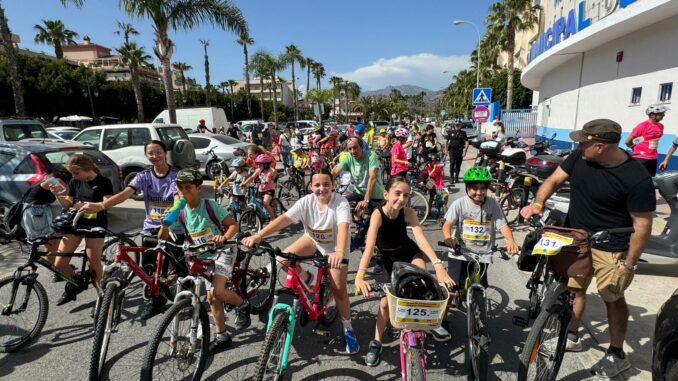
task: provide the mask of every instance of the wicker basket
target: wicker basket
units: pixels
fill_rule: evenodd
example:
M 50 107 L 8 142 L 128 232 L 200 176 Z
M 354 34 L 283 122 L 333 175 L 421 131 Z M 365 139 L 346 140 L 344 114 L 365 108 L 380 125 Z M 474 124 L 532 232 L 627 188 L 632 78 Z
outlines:
M 422 330 L 426 330 L 433 329 L 439 326 L 444 318 L 449 294 L 444 285 L 440 285 L 444 292 L 444 300 L 427 301 L 399 298 L 392 294 L 390 285 L 385 285 L 384 289 L 387 295 L 390 321 L 392 326 L 397 329 Z

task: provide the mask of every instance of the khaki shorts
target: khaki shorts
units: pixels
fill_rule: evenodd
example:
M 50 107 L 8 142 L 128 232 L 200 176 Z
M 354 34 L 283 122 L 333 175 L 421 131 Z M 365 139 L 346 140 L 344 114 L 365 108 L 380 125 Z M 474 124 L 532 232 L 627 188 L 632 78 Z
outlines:
M 596 279 L 598 291 L 603 300 L 609 303 L 614 302 L 624 297 L 624 291 L 629 287 L 634 275 L 633 273 L 621 276 L 618 270 L 618 266 L 619 261 L 626 258 L 627 252 L 608 252 L 591 248 L 594 273 Z M 574 278 L 570 277 L 568 283 L 568 287 L 586 290 L 591 283 L 592 277 L 582 278 Z

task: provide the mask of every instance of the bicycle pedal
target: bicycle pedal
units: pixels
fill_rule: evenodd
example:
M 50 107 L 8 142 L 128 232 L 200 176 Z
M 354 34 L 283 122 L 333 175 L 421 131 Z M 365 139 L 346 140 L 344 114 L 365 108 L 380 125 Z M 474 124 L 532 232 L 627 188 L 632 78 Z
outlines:
M 514 316 L 512 320 L 513 324 L 520 327 L 524 328 L 528 326 L 528 320 L 522 317 L 518 316 Z

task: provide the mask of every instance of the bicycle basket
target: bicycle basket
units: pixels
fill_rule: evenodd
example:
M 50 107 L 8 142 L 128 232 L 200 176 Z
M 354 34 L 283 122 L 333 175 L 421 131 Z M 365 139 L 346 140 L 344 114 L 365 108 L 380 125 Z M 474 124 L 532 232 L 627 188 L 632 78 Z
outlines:
M 552 226 L 546 226 L 543 230 L 544 233 L 549 233 L 572 238 L 572 243 L 561 248 L 559 253 L 549 257 L 547 264 L 549 269 L 554 272 L 557 276 L 565 276 L 578 278 L 593 277 L 592 255 L 588 241 L 588 234 L 585 230 Z
M 435 328 L 439 326 L 444 318 L 448 299 L 449 299 L 449 293 L 443 284 L 440 289 L 444 290 L 444 300 L 425 301 L 400 298 L 396 297 L 392 292 L 391 285 L 385 285 L 384 290 L 386 294 L 389 307 L 389 314 L 391 325 L 397 329 L 422 330 L 426 330 Z

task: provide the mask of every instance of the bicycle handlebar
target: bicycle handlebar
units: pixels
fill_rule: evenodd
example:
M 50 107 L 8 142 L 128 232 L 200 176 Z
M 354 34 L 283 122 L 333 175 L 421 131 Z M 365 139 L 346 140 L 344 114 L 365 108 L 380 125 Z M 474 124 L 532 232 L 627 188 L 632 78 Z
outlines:
M 506 253 L 506 249 L 497 245 L 493 245 L 491 248 L 492 253 L 493 252 L 498 252 L 500 253 L 500 257 L 504 260 L 510 260 L 511 256 L 510 256 Z M 449 245 L 446 242 L 442 241 L 438 241 L 438 245 L 444 247 L 449 248 L 455 251 L 455 252 L 460 249 L 459 245 L 455 246 Z M 473 254 L 480 255 L 476 253 L 475 253 Z

